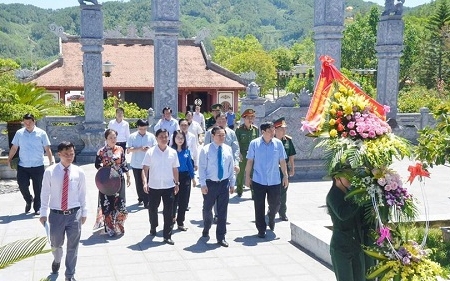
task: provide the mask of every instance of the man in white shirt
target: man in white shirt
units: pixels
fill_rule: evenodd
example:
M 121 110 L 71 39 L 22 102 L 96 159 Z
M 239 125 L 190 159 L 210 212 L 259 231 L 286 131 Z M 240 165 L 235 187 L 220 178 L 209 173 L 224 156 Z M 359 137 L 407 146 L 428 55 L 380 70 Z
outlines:
M 126 143 L 130 135 L 129 123 L 123 119 L 124 117 L 124 109 L 120 107 L 119 106 L 116 110 L 116 118 L 112 120 L 108 123 L 108 129 L 112 129 L 116 131 L 117 133 L 117 140 L 116 145 L 118 145 L 122 147 L 124 152 L 126 151 Z
M 138 194 L 138 205 L 144 205 L 144 208 L 148 208 L 148 195 L 144 192 L 143 188 L 142 175 L 142 162 L 146 153 L 148 149 L 156 145 L 156 140 L 155 136 L 151 133 L 147 131 L 149 125 L 148 121 L 143 119 L 139 119 L 136 123 L 138 128 L 136 132 L 132 133 L 128 139 L 127 144 L 127 152 L 132 154 L 130 164 L 132 168 L 135 181 L 137 196 Z
M 186 119 L 188 122 L 189 126 L 188 131 L 195 135 L 197 141 L 200 145 L 200 138 L 204 131 L 198 122 L 194 121 L 193 118 L 193 113 L 189 111 L 186 114 Z
M 207 129 L 205 125 L 205 120 L 204 116 L 200 111 L 200 106 L 197 105 L 195 108 L 195 112 L 193 114 L 193 120 L 200 124 L 201 128 L 205 131 Z
M 159 130 L 160 129 L 164 129 L 168 131 L 169 135 L 169 142 L 172 138 L 173 132 L 180 129 L 178 122 L 175 118 L 172 117 L 172 109 L 169 107 L 164 107 L 162 111 L 162 119 L 161 119 L 155 124 L 154 129 L 155 132 Z
M 171 245 L 175 245 L 171 238 L 173 225 L 173 219 L 172 215 L 174 199 L 174 195 L 178 193 L 179 187 L 179 175 L 178 171 L 179 163 L 177 151 L 168 146 L 168 139 L 169 135 L 167 129 L 158 129 L 155 133 L 157 144 L 148 150 L 145 155 L 142 163 L 143 167 L 142 179 L 144 192 L 148 194 L 149 198 L 149 205 L 150 235 L 155 237 L 158 224 L 158 209 L 161 199 L 163 200 L 163 214 L 164 220 L 163 231 L 164 243 Z
M 85 172 L 79 167 L 72 164 L 74 160 L 75 154 L 74 144 L 70 142 L 63 142 L 58 145 L 58 154 L 60 158 L 60 163 L 56 165 L 51 165 L 45 170 L 42 185 L 40 215 L 40 222 L 45 226 L 47 222 L 47 215 L 50 226 L 50 241 L 54 258 L 52 265 L 52 273 L 57 274 L 59 270 L 63 254 L 64 235 L 67 235 L 67 250 L 65 264 L 66 265 L 65 276 L 65 281 L 75 281 L 74 277 L 77 260 L 78 247 L 81 234 L 81 225 L 85 223 L 87 215 L 86 200 L 86 191 Z

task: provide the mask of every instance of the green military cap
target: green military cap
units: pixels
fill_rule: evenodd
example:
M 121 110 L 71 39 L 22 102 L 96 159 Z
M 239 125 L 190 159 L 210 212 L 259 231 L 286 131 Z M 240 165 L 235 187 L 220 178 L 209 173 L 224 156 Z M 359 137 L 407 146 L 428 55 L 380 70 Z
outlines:
M 215 104 L 211 106 L 211 110 L 222 110 L 223 106 L 220 104 Z
M 255 115 L 255 111 L 253 109 L 249 108 L 250 109 L 246 109 L 241 115 L 242 118 L 244 118 L 248 116 L 253 116 Z
M 273 122 L 274 123 L 274 127 L 276 128 L 283 127 L 287 127 L 287 125 L 285 121 L 285 119 L 286 118 L 282 117 L 278 119 Z

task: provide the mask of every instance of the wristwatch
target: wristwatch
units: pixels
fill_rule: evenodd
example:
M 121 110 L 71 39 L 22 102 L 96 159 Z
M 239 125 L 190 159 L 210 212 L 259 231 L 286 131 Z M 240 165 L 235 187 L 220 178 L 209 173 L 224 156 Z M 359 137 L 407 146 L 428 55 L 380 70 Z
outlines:
M 175 186 L 179 186 L 180 184 L 180 182 L 174 182 Z

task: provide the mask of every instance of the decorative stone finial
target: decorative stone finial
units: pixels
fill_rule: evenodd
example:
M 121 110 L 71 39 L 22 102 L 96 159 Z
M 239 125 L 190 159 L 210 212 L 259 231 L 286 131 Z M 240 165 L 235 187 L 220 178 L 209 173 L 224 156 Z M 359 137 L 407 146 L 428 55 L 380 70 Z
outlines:
M 61 26 L 59 26 L 54 23 L 53 23 L 49 25 L 49 27 L 50 31 L 55 34 L 63 40 L 68 40 L 67 36 L 64 32 L 64 28 Z
M 252 82 L 247 86 L 246 90 L 247 98 L 252 99 L 257 99 L 259 97 L 260 87 L 254 82 Z
M 397 15 L 402 15 L 403 11 L 403 5 L 405 1 L 406 0 L 385 0 L 385 8 L 382 14 L 382 16 Z

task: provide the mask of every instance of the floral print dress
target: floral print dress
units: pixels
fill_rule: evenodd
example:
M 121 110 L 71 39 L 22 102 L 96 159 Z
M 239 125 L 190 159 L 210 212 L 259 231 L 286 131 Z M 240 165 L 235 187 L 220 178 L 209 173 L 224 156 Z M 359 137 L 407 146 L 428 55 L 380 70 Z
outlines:
M 126 208 L 125 191 L 125 186 L 124 173 L 128 172 L 128 169 L 123 148 L 117 145 L 113 148 L 107 145 L 106 145 L 98 151 L 95 162 L 95 167 L 98 168 L 110 166 L 120 174 L 121 178 L 121 189 L 114 195 L 110 196 L 106 195 L 99 191 L 99 204 L 103 217 L 105 230 L 110 237 L 117 235 L 124 234 L 124 223 L 127 217 L 128 212 Z

